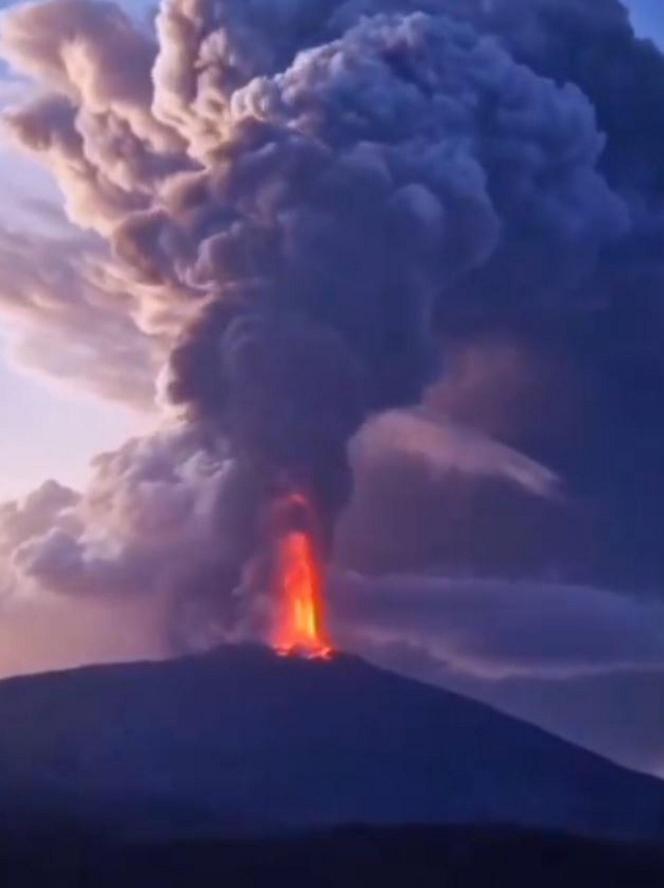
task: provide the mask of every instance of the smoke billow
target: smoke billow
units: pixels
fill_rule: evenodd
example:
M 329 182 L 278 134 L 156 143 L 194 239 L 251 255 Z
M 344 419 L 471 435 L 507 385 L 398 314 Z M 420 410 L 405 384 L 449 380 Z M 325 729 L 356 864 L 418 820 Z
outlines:
M 13 571 L 67 593 L 121 589 L 202 589 L 213 598 L 237 584 L 258 537 L 261 510 L 283 490 L 306 489 L 320 511 L 330 546 L 336 519 L 351 491 L 347 443 L 370 413 L 415 403 L 438 374 L 441 339 L 449 324 L 504 324 L 540 313 L 570 318 L 602 301 L 614 255 L 643 268 L 635 244 L 658 214 L 637 193 L 658 186 L 643 172 L 657 139 L 639 155 L 596 72 L 610 45 L 621 52 L 619 74 L 635 89 L 634 67 L 661 70 L 655 49 L 636 43 L 617 1 L 603 0 L 589 19 L 579 2 L 453 3 L 449 0 L 163 0 L 153 36 L 145 33 L 116 6 L 85 0 L 49 0 L 12 9 L 2 19 L 2 52 L 16 69 L 37 81 L 42 93 L 6 116 L 13 138 L 48 165 L 62 188 L 71 220 L 108 240 L 126 296 L 107 305 L 169 357 L 160 382 L 164 397 L 180 411 L 179 428 L 101 459 L 91 491 L 59 508 L 57 519 L 10 552 Z M 583 39 L 590 48 L 582 61 L 562 46 Z

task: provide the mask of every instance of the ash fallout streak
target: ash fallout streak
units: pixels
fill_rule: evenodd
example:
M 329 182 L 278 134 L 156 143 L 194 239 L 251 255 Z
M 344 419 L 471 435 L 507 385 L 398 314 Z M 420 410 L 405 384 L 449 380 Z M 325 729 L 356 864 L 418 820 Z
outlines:
M 445 0 L 164 0 L 156 20 L 156 38 L 142 30 L 114 5 L 83 0 L 48 0 L 6 12 L 2 24 L 2 51 L 14 68 L 35 80 L 43 92 L 6 117 L 11 136 L 50 167 L 62 187 L 71 219 L 109 243 L 109 263 L 127 295 L 107 294 L 107 310 L 129 318 L 166 361 L 159 388 L 177 427 L 104 460 L 105 472 L 125 478 L 123 508 L 140 515 L 147 485 L 175 478 L 196 549 L 175 539 L 173 552 L 196 552 L 197 565 L 169 572 L 158 545 L 145 546 L 140 519 L 134 530 L 95 523 L 96 489 L 57 513 L 51 529 L 21 540 L 10 558 L 16 581 L 87 591 L 130 585 L 159 561 L 159 590 L 168 601 L 211 600 L 224 634 L 251 633 L 273 638 L 280 605 L 265 576 L 285 559 L 298 561 L 296 573 L 333 552 L 335 524 L 352 490 L 346 445 L 371 413 L 415 404 L 440 373 L 441 336 L 451 330 L 536 330 L 550 320 L 567 331 L 591 310 L 612 311 L 635 281 L 661 277 L 661 184 L 646 162 L 660 145 L 656 135 L 641 152 L 596 86 L 591 63 L 565 65 L 555 51 L 560 34 L 586 33 L 598 48 L 608 33 L 624 50 L 625 66 L 660 64 L 633 40 L 625 10 L 614 0 L 598 1 L 590 23 L 580 2 L 449 2 Z M 619 279 L 613 277 L 616 256 L 624 261 Z M 282 543 L 277 558 L 270 532 Z

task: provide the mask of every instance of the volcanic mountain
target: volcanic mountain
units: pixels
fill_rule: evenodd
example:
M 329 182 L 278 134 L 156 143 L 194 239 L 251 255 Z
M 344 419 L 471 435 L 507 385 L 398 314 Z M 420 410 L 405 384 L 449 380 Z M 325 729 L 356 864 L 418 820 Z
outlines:
M 351 656 L 335 655 L 328 661 L 282 657 L 259 647 L 237 646 L 167 662 L 104 666 L 6 680 L 0 684 L 0 803 L 7 822 L 17 830 L 67 822 L 98 834 L 132 837 L 252 836 L 352 824 L 383 826 L 399 824 L 505 824 L 609 837 L 650 839 L 664 834 L 664 784 L 620 767 L 483 705 L 379 669 Z

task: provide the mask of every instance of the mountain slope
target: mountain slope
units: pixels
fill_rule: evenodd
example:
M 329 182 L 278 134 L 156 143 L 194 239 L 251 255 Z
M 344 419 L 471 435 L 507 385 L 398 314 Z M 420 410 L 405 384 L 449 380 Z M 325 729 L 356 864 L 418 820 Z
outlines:
M 650 838 L 664 833 L 664 783 L 631 772 L 473 701 L 377 669 L 357 659 L 340 655 L 330 662 L 283 659 L 260 647 L 223 648 L 205 656 L 168 662 L 96 667 L 0 682 L 0 808 L 11 823 L 29 825 L 36 815 L 59 822 L 66 816 L 90 829 L 168 835 L 271 832 L 280 829 L 355 823 L 383 825 L 407 823 L 500 823 L 618 837 Z

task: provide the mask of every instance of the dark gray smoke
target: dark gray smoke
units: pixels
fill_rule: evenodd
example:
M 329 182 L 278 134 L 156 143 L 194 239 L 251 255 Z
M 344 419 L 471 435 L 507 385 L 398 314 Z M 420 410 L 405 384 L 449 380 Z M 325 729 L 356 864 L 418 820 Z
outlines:
M 15 67 L 38 81 L 45 93 L 7 116 L 12 135 L 47 164 L 61 183 L 72 220 L 109 240 L 127 297 L 109 305 L 170 355 L 161 386 L 213 459 L 233 460 L 234 493 L 226 502 L 243 504 L 236 527 L 230 505 L 224 510 L 227 539 L 244 541 L 221 561 L 236 580 L 258 530 L 250 515 L 288 488 L 305 488 L 317 502 L 331 539 L 334 521 L 351 491 L 346 445 L 369 413 L 415 403 L 445 365 L 442 343 L 452 335 L 471 342 L 489 330 L 537 342 L 542 330 L 560 330 L 561 351 L 578 353 L 573 332 L 598 317 L 609 327 L 637 280 L 651 313 L 652 280 L 661 276 L 661 185 L 650 165 L 660 148 L 652 91 L 637 95 L 644 78 L 664 90 L 664 63 L 654 47 L 635 41 L 618 0 L 592 3 L 554 0 L 453 2 L 449 0 L 163 0 L 153 40 L 113 5 L 79 0 L 50 0 L 7 12 L 2 25 L 2 51 Z M 546 452 L 529 426 L 502 436 L 576 479 L 578 473 L 563 451 Z M 29 563 L 46 577 L 51 565 L 31 546 Z M 607 83 L 607 67 L 629 106 L 620 108 Z M 599 333 L 587 353 L 603 355 L 611 351 Z M 220 531 L 219 510 L 209 510 L 213 531 Z M 634 140 L 634 127 L 648 123 L 648 135 Z
M 141 146 L 130 157 L 152 155 L 138 170 L 123 164 L 123 175 L 139 178 L 130 199 L 150 184 L 143 168 L 164 170 L 154 133 L 167 126 L 183 141 L 199 169 L 165 176 L 147 208 L 127 213 L 113 228 L 114 247 L 147 286 L 170 289 L 202 303 L 199 317 L 174 350 L 169 391 L 175 400 L 190 405 L 199 418 L 216 420 L 238 449 L 276 476 L 285 472 L 295 485 L 310 486 L 324 505 L 343 499 L 344 444 L 367 411 L 415 401 L 435 369 L 434 320 L 448 293 L 488 263 L 519 257 L 510 263 L 514 301 L 545 301 L 563 292 L 572 298 L 593 269 L 598 251 L 628 227 L 626 209 L 594 169 L 603 145 L 589 102 L 573 87 L 558 88 L 516 64 L 497 44 L 436 11 L 361 16 L 349 7 L 330 9 L 328 27 L 313 29 L 309 4 L 259 4 L 248 17 L 246 5 L 165 4 L 157 22 L 162 44 L 154 66 L 155 90 L 149 108 L 136 72 L 136 95 L 127 96 L 127 85 L 107 84 L 100 59 L 90 79 L 113 98 L 103 124 L 87 122 L 95 114 L 82 95 L 75 98 L 73 121 L 85 154 L 109 180 L 121 184 L 102 147 L 115 113 Z M 31 16 L 31 40 L 49 6 L 15 14 L 14 34 L 23 17 Z M 14 118 L 23 131 L 43 106 Z M 271 46 L 278 16 L 278 45 Z M 123 110 L 132 101 L 142 110 Z M 317 46 L 326 30 L 331 39 Z

